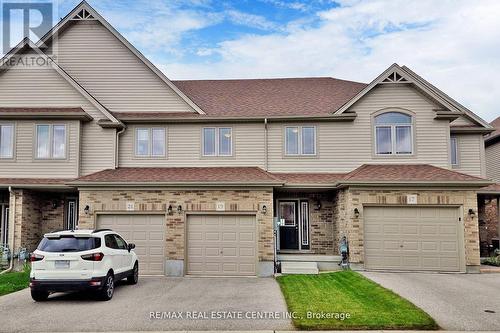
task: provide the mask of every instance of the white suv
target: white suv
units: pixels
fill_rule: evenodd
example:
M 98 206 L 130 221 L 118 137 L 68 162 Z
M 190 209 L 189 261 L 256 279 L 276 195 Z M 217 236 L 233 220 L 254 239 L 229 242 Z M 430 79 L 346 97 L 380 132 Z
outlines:
M 138 283 L 138 258 L 134 251 L 135 245 L 131 243 L 127 244 L 118 234 L 109 229 L 101 229 L 99 230 L 80 230 L 62 231 L 45 234 L 37 249 L 32 254 L 30 259 L 31 263 L 30 283 L 31 295 L 35 301 L 45 301 L 51 292 L 59 292 L 88 290 L 96 292 L 100 299 L 109 300 L 113 297 L 115 281 L 127 278 L 129 283 L 134 284 Z

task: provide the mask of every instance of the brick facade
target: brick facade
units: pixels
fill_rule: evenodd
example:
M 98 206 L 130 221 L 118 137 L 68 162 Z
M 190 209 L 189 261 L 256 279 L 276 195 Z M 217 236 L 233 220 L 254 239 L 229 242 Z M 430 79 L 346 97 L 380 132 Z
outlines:
M 414 194 L 418 196 L 418 205 L 452 205 L 463 206 L 463 213 L 465 244 L 465 261 L 467 266 L 476 266 L 480 264 L 479 247 L 479 239 L 477 217 L 477 195 L 475 191 L 469 190 L 443 191 L 437 190 L 397 190 L 363 189 L 351 188 L 339 191 L 335 203 L 335 215 L 339 226 L 337 238 L 347 235 L 349 240 L 350 252 L 350 262 L 363 264 L 364 256 L 363 205 L 372 204 L 402 205 L 406 204 L 406 196 L 410 194 Z M 471 217 L 467 214 L 470 208 L 476 213 L 476 217 Z M 358 217 L 353 214 L 356 207 L 360 213 Z
M 498 202 L 500 198 L 495 197 L 479 196 L 478 199 L 479 233 L 482 251 L 483 251 L 482 255 L 487 256 L 491 255 L 491 247 L 493 239 L 498 239 L 500 230 L 499 229 L 500 219 Z
M 216 203 L 221 201 L 225 202 L 225 213 L 230 212 L 240 213 L 245 212 L 256 214 L 258 226 L 258 253 L 259 261 L 272 261 L 274 249 L 273 230 L 273 191 L 271 187 L 267 189 L 230 189 L 224 190 L 216 189 L 198 190 L 194 189 L 142 190 L 129 189 L 117 190 L 80 190 L 79 223 L 79 228 L 96 228 L 96 215 L 100 212 L 122 212 L 127 211 L 126 206 L 127 202 L 134 202 L 134 211 L 144 212 L 148 211 L 155 212 L 166 212 L 169 205 L 173 206 L 174 210 L 171 215 L 166 215 L 166 260 L 183 260 L 185 256 L 185 226 L 186 216 L 191 212 L 216 212 Z M 261 205 L 266 205 L 267 210 L 266 215 L 259 209 Z M 87 204 L 90 208 L 90 212 L 87 216 L 83 210 Z M 182 205 L 182 212 L 178 213 L 176 209 L 178 205 Z

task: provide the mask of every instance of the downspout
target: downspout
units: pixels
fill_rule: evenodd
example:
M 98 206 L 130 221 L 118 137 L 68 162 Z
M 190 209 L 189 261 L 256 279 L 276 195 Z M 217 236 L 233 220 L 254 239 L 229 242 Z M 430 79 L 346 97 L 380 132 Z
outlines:
M 266 118 L 264 118 L 264 137 L 265 145 L 264 149 L 265 155 L 265 171 L 268 171 L 268 129 L 267 125 L 268 123 L 268 119 Z
M 119 166 L 119 136 L 124 132 L 126 128 L 124 126 L 122 129 L 116 132 L 115 149 L 115 156 L 114 167 L 116 170 Z
M 0 272 L 0 275 L 9 272 L 13 269 L 14 257 L 14 250 L 15 230 L 13 220 L 15 219 L 12 219 L 12 227 L 9 228 L 9 230 L 12 230 L 12 240 L 11 238 L 12 249 L 10 255 L 10 263 L 8 268 Z M 10 210 L 10 212 L 13 212 L 13 216 L 15 217 L 15 194 L 13 194 L 12 187 L 10 185 L 8 189 L 10 195 L 8 196 L 13 195 L 13 206 Z M 11 222 L 9 217 L 9 219 L 9 225 Z

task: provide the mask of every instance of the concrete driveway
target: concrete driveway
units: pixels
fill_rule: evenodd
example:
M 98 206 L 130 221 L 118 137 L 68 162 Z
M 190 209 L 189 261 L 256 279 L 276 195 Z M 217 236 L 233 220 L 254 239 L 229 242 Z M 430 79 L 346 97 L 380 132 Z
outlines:
M 47 302 L 37 303 L 33 302 L 28 289 L 0 297 L 0 311 L 1 317 L 0 332 L 23 332 L 42 331 L 46 332 L 67 331 L 131 331 L 192 330 L 286 330 L 294 328 L 289 319 L 245 319 L 254 316 L 268 316 L 281 317 L 283 312 L 287 311 L 286 305 L 277 282 L 271 278 L 186 278 L 142 277 L 136 286 L 124 284 L 117 286 L 113 300 L 106 302 L 96 301 L 83 294 L 55 294 L 50 296 Z M 218 311 L 217 316 L 242 316 L 244 319 L 212 319 L 212 311 Z M 152 319 L 151 312 L 155 312 Z M 209 319 L 202 318 L 206 315 Z
M 500 331 L 500 274 L 446 274 L 424 273 L 396 273 L 374 272 L 362 272 L 363 275 L 407 299 L 431 315 L 444 330 L 479 330 Z

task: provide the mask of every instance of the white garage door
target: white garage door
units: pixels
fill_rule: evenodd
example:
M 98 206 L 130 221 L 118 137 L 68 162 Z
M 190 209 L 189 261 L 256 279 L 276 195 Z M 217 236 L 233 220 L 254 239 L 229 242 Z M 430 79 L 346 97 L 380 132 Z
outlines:
M 98 215 L 97 224 L 97 228 L 109 228 L 118 233 L 128 242 L 136 244 L 135 252 L 138 256 L 139 262 L 140 273 L 148 275 L 165 275 L 164 266 L 165 256 L 164 252 L 165 238 L 165 215 L 119 214 L 116 215 Z
M 256 256 L 257 252 L 256 229 L 256 220 L 255 216 L 248 216 L 244 215 L 240 216 L 218 215 L 190 215 L 187 221 L 187 274 L 194 275 L 217 276 L 238 276 L 236 275 L 248 276 L 256 274 Z
M 425 207 L 364 207 L 364 234 L 365 268 L 371 269 L 407 270 L 422 271 L 461 271 L 461 255 L 463 248 L 460 230 L 459 212 L 458 208 Z

